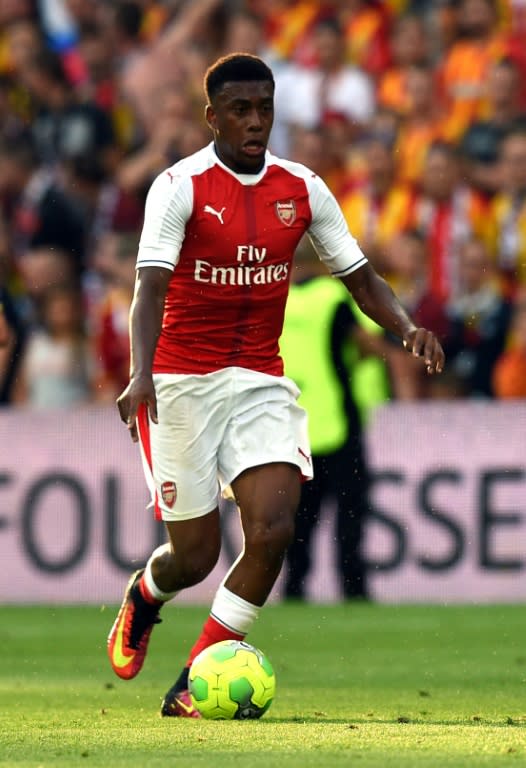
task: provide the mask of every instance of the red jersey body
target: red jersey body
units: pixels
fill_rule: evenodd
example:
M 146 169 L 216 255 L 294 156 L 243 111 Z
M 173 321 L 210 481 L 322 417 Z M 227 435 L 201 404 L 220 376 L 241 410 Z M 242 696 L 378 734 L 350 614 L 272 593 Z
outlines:
M 336 202 L 324 183 L 304 166 L 275 158 L 267 152 L 265 166 L 259 174 L 236 174 L 220 162 L 212 144 L 159 175 L 149 192 L 137 264 L 137 268 L 157 266 L 174 270 L 165 301 L 163 324 L 154 359 L 153 373 L 204 374 L 230 366 L 238 366 L 274 375 L 283 375 L 279 345 L 294 253 L 302 236 L 308 232 L 320 256 L 334 275 L 344 275 L 363 265 L 366 259 L 350 234 Z

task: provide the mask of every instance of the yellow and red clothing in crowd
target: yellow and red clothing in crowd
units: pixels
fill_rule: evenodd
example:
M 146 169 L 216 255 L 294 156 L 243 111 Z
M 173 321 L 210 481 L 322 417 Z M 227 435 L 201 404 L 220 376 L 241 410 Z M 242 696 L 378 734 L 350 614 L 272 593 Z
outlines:
M 506 295 L 513 296 L 519 287 L 526 287 L 526 199 L 516 199 L 505 193 L 495 195 L 489 206 L 489 215 L 486 230 L 487 243 L 502 280 L 503 289 Z
M 293 61 L 307 66 L 316 63 L 311 37 L 313 31 L 318 21 L 329 16 L 337 16 L 341 22 L 347 43 L 348 60 L 374 77 L 378 77 L 390 63 L 389 26 L 391 14 L 400 12 L 406 4 L 406 0 L 392 0 L 388 3 L 360 3 L 358 8 L 346 10 L 345 6 L 339 12 L 328 3 L 320 3 L 313 0 L 300 0 L 296 3 L 283 5 L 269 11 L 265 21 L 267 42 L 270 48 L 279 58 Z
M 269 12 L 265 20 L 265 34 L 268 45 L 274 54 L 281 59 L 290 60 L 303 64 L 313 64 L 313 52 L 310 37 L 316 23 L 321 18 L 321 10 L 320 3 L 313 0 L 300 0 L 293 4 L 280 4 Z
M 368 184 L 364 183 L 343 197 L 340 202 L 344 216 L 352 233 L 358 241 L 383 248 L 389 240 L 409 227 L 412 219 L 413 203 L 413 194 L 407 186 L 396 184 L 390 187 L 387 193 L 381 196 L 376 195 Z
M 412 186 L 417 189 L 421 179 L 428 150 L 435 141 L 444 139 L 442 121 L 438 119 L 426 121 L 412 120 L 402 121 L 394 149 L 397 167 L 397 176 L 399 181 Z
M 491 66 L 498 61 L 506 57 L 512 58 L 517 64 L 524 75 L 526 71 L 526 59 L 524 51 L 524 44 L 520 45 L 506 34 L 497 32 L 487 41 L 466 40 L 455 43 L 446 55 L 439 72 L 439 88 L 445 116 L 444 129 L 444 138 L 449 141 L 459 141 L 471 123 L 484 116 L 487 106 L 485 95 L 485 85 Z
M 449 199 L 438 202 L 423 194 L 416 195 L 412 213 L 411 226 L 421 231 L 426 238 L 429 255 L 429 291 L 441 301 L 447 301 L 457 288 L 458 253 L 460 246 L 473 236 L 483 237 L 486 231 L 488 210 L 486 199 L 469 187 L 458 187 Z
M 351 62 L 361 68 L 376 79 L 383 73 L 390 63 L 389 22 L 389 14 L 384 4 L 361 3 L 357 10 L 342 13 L 342 19 L 347 45 L 348 56 Z
M 402 67 L 390 67 L 380 77 L 377 90 L 377 103 L 384 108 L 390 109 L 401 115 L 405 114 L 409 106 L 409 99 L 406 88 L 407 76 L 407 70 Z
M 522 348 L 513 348 L 504 351 L 497 361 L 493 372 L 492 383 L 495 396 L 502 399 L 513 399 L 526 398 L 526 350 Z

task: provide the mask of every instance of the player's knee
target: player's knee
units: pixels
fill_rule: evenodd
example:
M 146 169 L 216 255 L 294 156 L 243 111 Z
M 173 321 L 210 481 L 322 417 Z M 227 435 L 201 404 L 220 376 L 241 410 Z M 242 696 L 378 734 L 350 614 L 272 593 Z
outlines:
M 294 520 L 283 517 L 272 520 L 262 521 L 250 527 L 249 531 L 245 531 L 245 548 L 254 549 L 267 553 L 271 555 L 281 556 L 286 550 L 292 542 L 294 537 Z

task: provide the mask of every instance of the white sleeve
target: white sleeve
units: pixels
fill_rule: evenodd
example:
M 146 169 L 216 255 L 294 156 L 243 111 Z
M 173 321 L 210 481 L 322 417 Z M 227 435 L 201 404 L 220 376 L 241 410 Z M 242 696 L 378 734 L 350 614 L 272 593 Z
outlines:
M 366 263 L 367 259 L 361 250 L 355 238 L 351 235 L 340 207 L 332 193 L 326 185 L 319 177 L 310 178 L 309 194 L 312 216 L 312 220 L 308 235 L 316 251 L 333 276 L 339 277 L 349 274 Z
M 190 175 L 177 176 L 177 167 L 163 172 L 155 179 L 148 193 L 145 208 L 144 222 L 139 245 L 136 268 L 157 266 L 173 270 L 178 262 L 181 248 L 185 235 L 186 223 L 191 215 L 193 207 L 193 187 Z

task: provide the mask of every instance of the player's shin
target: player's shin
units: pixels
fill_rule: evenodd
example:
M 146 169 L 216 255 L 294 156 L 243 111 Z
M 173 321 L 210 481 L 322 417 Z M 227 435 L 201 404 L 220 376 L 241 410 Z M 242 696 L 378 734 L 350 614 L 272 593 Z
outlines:
M 158 547 L 151 555 L 146 565 L 141 579 L 139 585 L 142 595 L 146 601 L 155 604 L 162 604 L 172 599 L 177 593 L 177 591 L 164 591 L 158 584 L 152 570 L 159 572 L 161 566 L 166 568 L 166 561 L 173 557 L 173 552 L 170 542 Z

